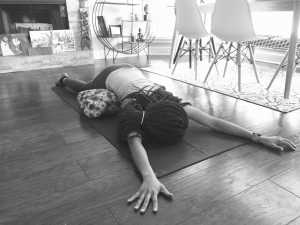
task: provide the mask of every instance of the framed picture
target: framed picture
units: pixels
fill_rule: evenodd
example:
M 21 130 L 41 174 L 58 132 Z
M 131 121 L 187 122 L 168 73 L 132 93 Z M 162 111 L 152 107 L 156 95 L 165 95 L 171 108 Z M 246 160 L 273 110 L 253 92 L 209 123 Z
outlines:
M 111 36 L 121 36 L 122 34 L 122 29 L 121 25 L 109 25 L 109 28 Z
M 74 51 L 76 50 L 74 34 L 73 35 L 73 30 L 49 30 L 47 31 L 29 31 L 33 49 L 34 48 L 39 47 L 52 47 L 53 51 L 53 53 L 57 53 L 69 51 Z
M 52 33 L 52 42 L 53 46 L 57 46 L 56 47 L 52 49 L 54 50 L 53 53 L 56 53 L 61 52 L 61 49 L 64 49 L 62 50 L 63 52 L 70 51 L 75 51 L 76 49 L 74 35 L 72 30 L 53 30 Z
M 31 43 L 32 43 L 32 47 L 48 47 L 52 46 L 52 33 L 49 29 L 49 31 L 29 31 L 30 35 Z
M 27 55 L 29 54 L 28 49 L 29 48 L 28 35 L 24 33 L 21 33 L 17 34 L 11 34 L 12 40 L 12 41 L 14 45 L 15 46 L 14 51 L 16 55 Z
M 28 55 L 28 38 L 27 34 L 23 33 L 19 34 L 10 34 L 0 35 L 0 55 L 6 56 L 21 55 Z

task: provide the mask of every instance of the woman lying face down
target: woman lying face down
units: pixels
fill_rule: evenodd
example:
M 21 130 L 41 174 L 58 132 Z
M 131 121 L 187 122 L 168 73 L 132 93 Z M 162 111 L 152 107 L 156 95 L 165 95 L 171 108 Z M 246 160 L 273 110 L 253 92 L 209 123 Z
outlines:
M 169 197 L 173 196 L 157 178 L 149 162 L 146 151 L 143 145 L 143 141 L 156 141 L 168 143 L 176 142 L 182 139 L 188 126 L 189 119 L 217 131 L 251 140 L 256 143 L 279 151 L 290 150 L 296 150 L 296 146 L 290 141 L 281 137 L 261 135 L 227 121 L 213 117 L 205 113 L 194 107 L 189 102 L 182 102 L 182 100 L 171 93 L 156 85 L 146 78 L 144 76 L 140 70 L 129 64 L 119 64 L 107 67 L 98 74 L 95 78 L 88 82 L 72 79 L 67 74 L 63 74 L 56 83 L 56 85 L 64 85 L 77 92 L 92 89 L 107 89 L 115 93 L 123 102 L 121 111 L 118 115 L 118 140 L 127 140 L 133 160 L 143 179 L 143 181 L 139 189 L 133 196 L 128 199 L 128 202 L 132 202 L 137 199 L 134 209 L 145 212 L 151 200 L 152 202 L 152 211 L 158 212 L 158 204 L 157 197 L 160 192 Z

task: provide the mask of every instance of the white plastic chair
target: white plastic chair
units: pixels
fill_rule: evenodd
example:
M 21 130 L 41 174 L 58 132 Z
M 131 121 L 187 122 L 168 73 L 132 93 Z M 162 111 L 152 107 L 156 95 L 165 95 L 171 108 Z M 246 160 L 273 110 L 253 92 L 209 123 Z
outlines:
M 200 10 L 195 0 L 176 0 L 176 29 L 178 33 L 185 37 L 189 39 L 196 39 L 195 50 L 196 48 L 195 67 L 195 79 L 197 79 L 198 56 L 199 52 L 198 50 L 199 48 L 198 39 L 204 38 L 207 37 L 212 37 L 210 36 L 212 35 L 207 32 L 203 22 Z M 186 40 L 183 45 L 179 46 L 180 50 L 179 57 L 177 57 L 172 74 L 174 73 L 183 50 L 183 46 L 187 45 L 187 44 Z
M 241 42 L 249 41 L 257 39 L 261 39 L 261 37 L 257 37 L 254 30 L 250 8 L 247 0 L 216 0 L 214 11 L 212 15 L 211 33 L 218 38 L 228 43 L 235 42 L 237 43 L 236 65 L 238 66 L 238 90 L 241 91 Z M 221 59 L 230 57 L 231 50 L 224 50 L 224 43 L 222 42 L 211 65 L 204 81 L 205 84 L 214 64 Z M 258 84 L 259 80 L 258 76 L 255 62 L 251 45 L 248 46 L 252 63 L 255 73 Z M 224 53 L 226 51 L 228 55 L 224 57 L 218 57 L 222 49 Z

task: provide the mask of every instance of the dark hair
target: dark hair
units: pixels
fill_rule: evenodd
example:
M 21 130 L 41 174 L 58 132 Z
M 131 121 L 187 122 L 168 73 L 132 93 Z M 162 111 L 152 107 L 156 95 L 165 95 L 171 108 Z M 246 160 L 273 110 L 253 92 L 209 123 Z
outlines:
M 149 91 L 144 91 L 143 89 L 138 92 L 136 92 L 128 96 L 128 98 L 134 98 L 133 102 L 125 107 L 118 115 L 118 140 L 127 140 L 128 135 L 133 132 L 136 132 L 141 135 L 144 140 L 155 139 L 162 142 L 175 142 L 182 139 L 188 126 L 188 118 L 183 106 L 190 103 L 179 103 L 182 101 L 171 93 L 163 90 Z

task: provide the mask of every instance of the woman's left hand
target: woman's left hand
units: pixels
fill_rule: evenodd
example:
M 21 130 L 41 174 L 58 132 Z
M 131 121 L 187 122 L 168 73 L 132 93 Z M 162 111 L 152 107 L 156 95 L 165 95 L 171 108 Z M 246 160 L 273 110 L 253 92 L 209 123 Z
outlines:
M 267 147 L 281 151 L 284 151 L 284 149 L 289 149 L 294 151 L 298 150 L 297 149 L 296 145 L 289 140 L 278 136 L 273 136 L 269 137 L 265 136 L 261 136 L 260 138 L 259 136 L 258 143 L 259 143 Z

